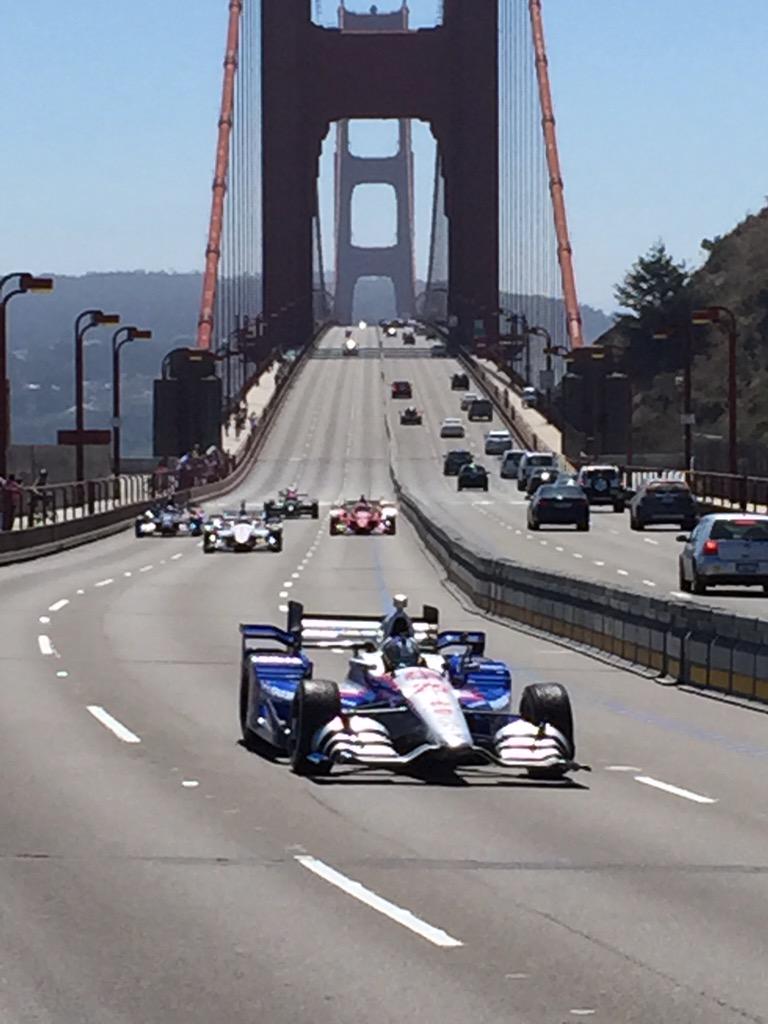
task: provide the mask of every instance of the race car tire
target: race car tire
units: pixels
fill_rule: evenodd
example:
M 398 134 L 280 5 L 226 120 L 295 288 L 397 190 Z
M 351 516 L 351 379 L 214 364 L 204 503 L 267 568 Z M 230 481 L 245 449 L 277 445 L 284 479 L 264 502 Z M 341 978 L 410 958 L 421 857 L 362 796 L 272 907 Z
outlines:
M 215 553 L 216 549 L 215 544 L 211 544 L 204 541 L 203 548 L 203 552 L 208 554 L 211 553 Z
M 143 535 L 140 528 L 138 524 L 136 524 L 134 530 L 135 528 L 135 534 L 136 538 L 140 539 L 144 536 Z
M 396 535 L 397 529 L 397 524 L 396 519 L 393 518 L 389 520 L 387 532 L 390 535 Z
M 319 506 L 317 502 L 313 502 L 311 506 L 311 519 L 319 519 Z
M 540 529 L 540 525 L 538 522 L 530 521 L 529 524 L 529 529 L 532 531 L 537 531 Z
M 282 535 L 278 535 L 276 539 L 276 543 L 272 546 L 270 550 L 275 553 L 281 552 L 283 547 L 283 540 Z
M 275 506 L 274 502 L 269 501 L 264 503 L 264 511 L 265 517 L 269 518 L 275 514 Z
M 577 532 L 585 532 L 589 531 L 589 521 L 585 521 L 577 523 Z
M 297 689 L 292 708 L 290 761 L 292 770 L 295 774 L 307 776 L 327 774 L 330 769 L 330 763 L 316 764 L 307 758 L 312 751 L 312 739 L 319 729 L 328 724 L 341 713 L 341 702 L 338 686 L 334 681 L 320 679 L 302 681 Z
M 574 729 L 571 704 L 567 690 L 559 683 L 550 683 L 528 684 L 522 692 L 519 709 L 520 717 L 531 724 L 537 726 L 546 723 L 558 730 L 568 743 L 566 755 L 571 760 L 575 755 Z M 563 775 L 563 768 L 554 769 L 532 769 L 532 771 Z

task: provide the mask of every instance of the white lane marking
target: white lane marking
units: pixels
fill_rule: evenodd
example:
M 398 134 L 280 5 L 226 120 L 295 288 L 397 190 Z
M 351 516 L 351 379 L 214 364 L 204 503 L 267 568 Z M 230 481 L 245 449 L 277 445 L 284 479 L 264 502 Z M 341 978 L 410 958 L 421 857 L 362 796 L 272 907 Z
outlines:
M 199 786 L 199 781 L 195 780 L 183 780 L 181 784 L 184 788 L 195 788 Z
M 626 570 L 622 569 L 617 569 L 617 574 L 624 576 L 628 576 L 629 574 L 630 573 Z
M 717 802 L 716 800 L 656 779 L 652 777 L 637 775 L 634 780 L 640 783 L 701 804 L 713 804 Z
M 122 741 L 128 743 L 141 743 L 140 738 L 107 712 L 104 708 L 94 705 L 90 705 L 86 707 L 90 714 Z
M 593 564 L 599 567 L 603 567 L 605 566 L 605 562 L 604 561 L 596 560 Z
M 69 604 L 69 599 L 62 599 L 49 606 L 49 612 L 58 612 Z
M 555 549 L 558 552 L 562 553 L 564 550 L 565 549 L 561 546 L 556 546 Z
M 297 571 L 292 573 L 292 579 L 298 579 L 300 576 L 300 572 Z
M 519 529 L 515 529 L 516 536 L 517 535 L 521 535 L 521 532 L 523 532 Z
M 40 634 L 37 638 L 40 653 L 45 656 L 51 656 L 56 653 L 50 638 L 44 634 Z
M 288 605 L 284 604 L 280 604 L 278 607 L 279 611 L 284 613 L 288 612 Z
M 57 679 L 58 678 L 67 678 L 69 674 L 66 670 L 60 670 L 56 672 Z
M 309 855 L 295 855 L 295 860 L 305 868 L 349 895 L 435 945 L 445 948 L 461 947 L 463 943 L 442 930 L 431 925 L 417 917 L 407 909 L 397 906 L 322 862 Z
M 51 620 L 49 616 L 40 616 L 38 620 L 40 623 L 45 625 L 49 624 Z
M 150 564 L 140 568 L 139 572 L 143 573 L 149 571 L 153 569 L 153 565 Z
M 179 552 L 171 556 L 172 561 L 173 560 L 177 560 L 183 557 L 183 553 Z
M 123 573 L 124 577 L 128 577 L 128 578 L 132 576 L 132 572 L 130 571 L 126 571 Z
M 578 1016 L 588 1016 L 595 1015 L 597 1011 L 594 1009 L 588 1009 L 572 1009 L 569 1011 L 571 1015 Z
M 543 546 L 547 546 L 548 544 L 549 543 L 545 540 L 540 540 L 539 543 Z
M 293 582 L 289 580 L 283 582 L 283 587 L 287 589 L 289 589 L 293 587 Z
M 646 537 L 642 539 L 644 540 L 644 542 L 651 545 L 658 546 L 659 542 L 656 540 Z
M 623 772 L 638 772 L 642 770 L 635 766 L 625 765 L 612 765 L 604 767 L 606 771 Z
M 289 592 L 286 590 L 282 590 L 284 591 L 280 591 L 278 596 L 281 598 L 286 598 L 289 596 Z
M 96 588 L 104 587 L 113 583 L 114 582 L 114 578 L 107 578 L 96 583 L 94 586 Z
M 78 589 L 76 592 L 77 595 L 83 595 L 85 594 L 85 590 L 83 589 Z
M 645 586 L 646 585 L 650 587 L 655 587 L 656 583 L 653 581 L 645 579 L 641 580 Z
M 577 559 L 583 559 L 583 554 L 579 553 L 573 553 L 573 557 Z

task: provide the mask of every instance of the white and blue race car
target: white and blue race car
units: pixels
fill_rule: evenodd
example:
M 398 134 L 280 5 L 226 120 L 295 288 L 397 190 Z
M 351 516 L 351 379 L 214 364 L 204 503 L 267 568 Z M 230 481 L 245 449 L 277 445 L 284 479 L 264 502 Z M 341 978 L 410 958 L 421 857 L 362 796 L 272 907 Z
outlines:
M 575 760 L 573 719 L 567 690 L 556 682 L 525 686 L 517 712 L 512 711 L 512 679 L 507 663 L 485 657 L 485 633 L 477 631 L 438 630 L 438 610 L 425 605 L 420 619 L 412 619 L 405 610 L 407 598 L 398 594 L 388 617 L 306 614 L 301 604 L 290 602 L 286 629 L 270 625 L 241 625 L 242 648 L 241 661 L 240 718 L 243 737 L 249 748 L 265 747 L 288 756 L 296 774 L 326 775 L 335 764 L 397 769 L 428 765 L 451 770 L 464 766 L 490 764 L 525 771 L 531 778 L 556 780 L 581 767 Z M 313 678 L 313 665 L 306 650 L 343 648 L 353 652 L 343 682 Z

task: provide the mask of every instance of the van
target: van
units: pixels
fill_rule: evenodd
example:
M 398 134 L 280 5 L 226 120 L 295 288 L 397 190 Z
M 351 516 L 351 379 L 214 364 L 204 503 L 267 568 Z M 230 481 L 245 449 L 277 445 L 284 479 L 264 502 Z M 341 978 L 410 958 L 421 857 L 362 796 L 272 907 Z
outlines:
M 519 491 L 524 491 L 527 489 L 528 479 L 532 470 L 536 468 L 547 468 L 558 469 L 558 464 L 557 457 L 554 453 L 540 452 L 526 452 L 521 459 L 518 470 L 518 478 L 517 487 Z
M 504 455 L 501 463 L 500 474 L 502 478 L 513 479 L 517 480 L 520 461 L 525 453 L 525 451 L 520 449 L 512 449 L 507 451 Z
M 471 421 L 483 420 L 492 421 L 493 417 L 493 408 L 490 399 L 476 398 L 469 407 L 468 414 L 468 419 Z

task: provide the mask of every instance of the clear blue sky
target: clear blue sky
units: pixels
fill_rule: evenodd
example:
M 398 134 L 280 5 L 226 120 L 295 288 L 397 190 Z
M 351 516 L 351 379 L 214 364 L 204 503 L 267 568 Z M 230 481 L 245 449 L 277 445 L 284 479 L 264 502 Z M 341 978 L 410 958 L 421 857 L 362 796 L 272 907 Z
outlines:
M 0 43 L 0 93 L 3 97 L 3 142 L 0 158 L 0 264 L 1 268 L 68 273 L 114 269 L 194 269 L 202 265 L 210 190 L 227 2 L 222 0 L 37 0 L 4 5 Z M 748 212 L 760 209 L 768 192 L 768 134 L 765 130 L 765 98 L 768 94 L 768 0 L 545 0 L 544 6 L 559 135 L 581 299 L 611 310 L 613 284 L 640 253 L 661 236 L 676 256 L 697 263 L 700 239 L 727 231 Z M 422 126 L 417 133 L 421 242 L 428 217 L 429 134 Z M 437 0 L 410 0 L 414 25 L 433 22 Z M 322 0 L 326 17 L 334 17 L 335 0 Z M 348 0 L 351 9 L 367 9 L 368 3 Z

